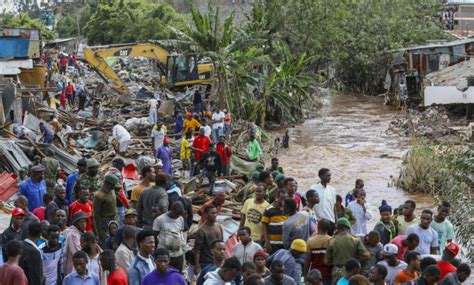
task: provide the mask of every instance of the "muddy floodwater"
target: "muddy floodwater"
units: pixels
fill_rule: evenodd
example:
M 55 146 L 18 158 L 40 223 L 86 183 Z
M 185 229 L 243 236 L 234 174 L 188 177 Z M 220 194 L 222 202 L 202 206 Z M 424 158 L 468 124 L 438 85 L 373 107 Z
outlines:
M 359 178 L 364 180 L 367 198 L 374 216 L 370 222 L 372 226 L 379 218 L 378 208 L 383 198 L 394 208 L 401 204 L 408 199 L 413 199 L 417 204 L 418 212 L 422 208 L 433 208 L 433 198 L 424 194 L 412 195 L 394 187 L 390 176 L 398 177 L 403 157 L 408 148 L 408 139 L 387 131 L 390 122 L 397 113 L 395 109 L 389 106 L 384 106 L 382 97 L 374 97 L 356 96 L 348 94 L 338 94 L 324 99 L 323 107 L 314 118 L 306 120 L 303 124 L 290 129 L 290 150 L 281 150 L 278 155 L 286 176 L 296 177 L 298 184 L 298 191 L 304 193 L 310 186 L 318 181 L 317 171 L 323 167 L 331 169 L 332 175 L 331 184 L 343 198 L 347 192 L 354 188 L 355 180 Z

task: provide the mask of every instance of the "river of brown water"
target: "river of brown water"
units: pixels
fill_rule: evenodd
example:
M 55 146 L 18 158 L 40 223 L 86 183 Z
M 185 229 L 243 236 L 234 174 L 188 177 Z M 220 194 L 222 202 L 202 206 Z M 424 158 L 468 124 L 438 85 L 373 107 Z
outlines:
M 403 156 L 408 148 L 408 139 L 387 131 L 390 122 L 397 112 L 393 107 L 383 105 L 383 97 L 373 97 L 357 96 L 349 94 L 338 94 L 324 99 L 323 107 L 314 118 L 306 120 L 303 124 L 290 129 L 290 148 L 279 152 L 280 165 L 284 168 L 286 176 L 294 177 L 298 182 L 298 191 L 304 193 L 310 186 L 318 181 L 318 170 L 323 167 L 331 169 L 332 175 L 331 185 L 336 188 L 338 194 L 344 198 L 347 192 L 354 188 L 355 180 L 359 178 L 364 180 L 367 194 L 367 199 L 375 216 L 369 223 L 373 225 L 379 218 L 378 208 L 384 198 L 393 209 L 408 199 L 416 200 L 418 213 L 423 208 L 433 208 L 433 198 L 424 194 L 413 195 L 391 186 L 392 180 L 389 176 L 398 177 Z

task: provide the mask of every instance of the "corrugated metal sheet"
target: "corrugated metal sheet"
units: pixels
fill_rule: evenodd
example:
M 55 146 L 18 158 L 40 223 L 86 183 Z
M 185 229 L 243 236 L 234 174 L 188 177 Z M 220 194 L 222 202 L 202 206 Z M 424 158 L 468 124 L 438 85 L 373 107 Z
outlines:
M 30 39 L 27 39 L 7 37 L 0 37 L 0 46 L 2 47 L 0 50 L 0 58 L 9 58 L 13 57 L 18 58 L 28 58 L 29 54 L 28 55 Z
M 12 140 L 0 139 L 0 152 L 1 158 L 0 162 L 4 168 L 11 172 L 15 171 L 18 172 L 21 168 L 26 167 L 32 162 L 29 159 L 20 147 Z
M 17 192 L 18 188 L 18 184 L 16 180 L 17 179 L 12 178 L 9 173 L 5 172 L 4 172 L 0 174 L 0 200 L 5 201 L 6 201 Z

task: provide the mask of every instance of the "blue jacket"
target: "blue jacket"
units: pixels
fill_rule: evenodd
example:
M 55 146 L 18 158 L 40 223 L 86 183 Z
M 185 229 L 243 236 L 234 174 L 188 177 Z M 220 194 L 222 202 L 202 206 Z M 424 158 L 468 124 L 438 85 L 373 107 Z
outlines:
M 31 213 L 35 208 L 42 206 L 43 201 L 43 196 L 47 193 L 47 189 L 46 184 L 44 179 L 39 182 L 35 182 L 30 179 L 32 178 L 28 178 L 19 184 L 19 189 L 18 193 L 27 197 L 28 199 L 28 208 Z
M 148 263 L 143 258 L 138 255 L 136 255 L 133 259 L 130 267 L 128 270 L 129 281 L 129 285 L 140 285 L 145 276 L 153 270 L 156 268 L 150 268 L 149 269 Z M 156 266 L 152 257 L 152 263 Z
M 281 260 L 284 265 L 284 274 L 289 276 L 291 277 L 298 283 L 300 282 L 302 274 L 302 266 L 301 261 L 303 260 L 295 258 L 292 254 L 290 250 L 283 249 L 279 249 L 281 250 L 276 251 L 273 255 L 269 257 L 268 262 L 270 263 L 274 260 Z
M 66 199 L 68 200 L 69 204 L 70 205 L 73 201 L 73 199 L 72 192 L 78 177 L 79 177 L 79 173 L 77 172 L 73 172 L 75 173 L 72 173 L 68 176 L 66 186 Z

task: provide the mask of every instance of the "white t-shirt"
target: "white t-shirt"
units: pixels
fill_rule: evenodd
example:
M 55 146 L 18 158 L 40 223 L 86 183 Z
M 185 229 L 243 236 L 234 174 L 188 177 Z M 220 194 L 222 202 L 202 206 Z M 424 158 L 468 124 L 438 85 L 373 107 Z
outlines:
M 163 145 L 163 141 L 165 136 L 166 135 L 164 131 L 160 130 L 153 130 L 151 134 L 151 135 L 154 139 L 154 146 L 156 151 L 161 145 Z
M 151 110 L 156 110 L 157 108 L 157 103 L 158 103 L 156 99 L 152 98 L 153 99 L 149 99 L 150 109 Z
M 317 184 L 311 186 L 310 189 L 315 190 L 318 194 L 320 198 L 320 203 L 315 205 L 313 209 L 318 219 L 322 219 L 323 218 L 328 219 L 333 222 L 337 222 L 335 220 L 334 206 L 336 202 L 336 189 L 328 185 L 325 187 L 320 183 Z
M 221 111 L 217 112 L 214 112 L 212 115 L 212 120 L 215 121 L 221 121 L 218 123 L 214 123 L 212 127 L 213 129 L 222 128 L 224 127 L 224 123 L 225 113 Z
M 407 268 L 407 264 L 405 262 L 401 261 L 400 262 L 397 266 L 389 266 L 387 262 L 387 261 L 384 260 L 377 263 L 380 264 L 384 266 L 387 270 L 387 275 L 385 279 L 387 285 L 392 285 L 394 284 L 394 280 L 399 273 Z
M 210 138 L 210 136 L 212 132 L 212 130 L 210 126 L 206 125 L 206 126 L 201 127 L 204 128 L 204 135 L 209 138 Z
M 415 248 L 415 252 L 416 251 L 422 255 L 425 254 L 431 254 L 431 247 L 437 248 L 439 246 L 438 235 L 438 234 L 431 226 L 426 229 L 421 228 L 420 225 L 414 225 L 407 228 L 405 235 L 410 235 L 408 234 L 414 233 L 418 235 L 420 241 L 418 246 Z
M 118 124 L 113 127 L 112 132 L 113 137 L 115 137 L 119 142 L 126 141 L 131 139 L 131 136 L 129 132 L 122 126 Z
M 92 272 L 96 274 L 97 276 L 101 276 L 100 273 L 101 270 L 100 269 L 99 259 L 100 253 L 99 253 L 94 257 L 89 257 L 88 263 L 87 263 L 86 267 L 89 272 Z

